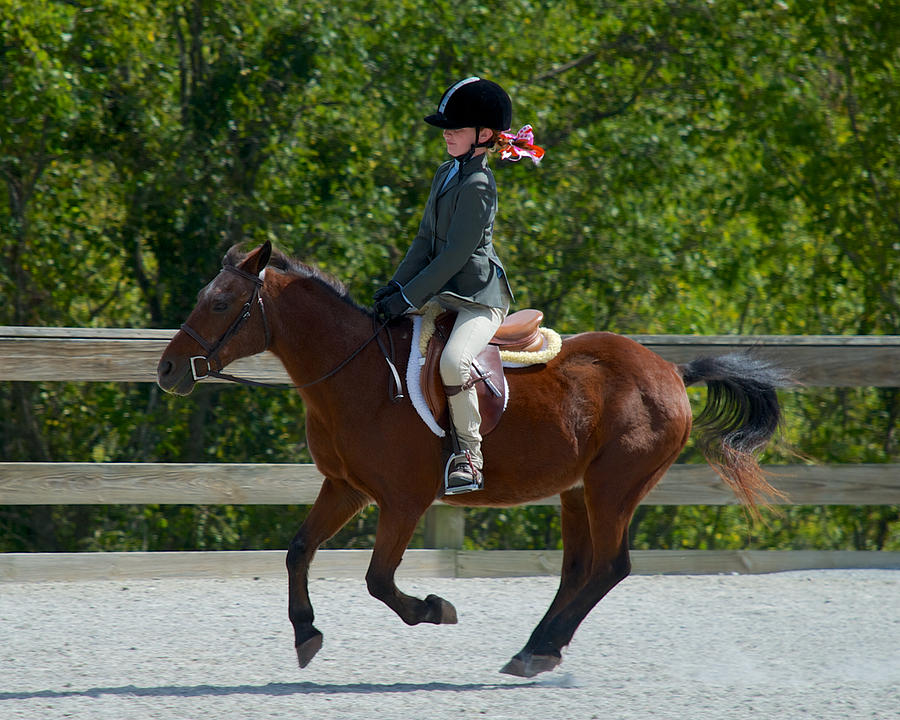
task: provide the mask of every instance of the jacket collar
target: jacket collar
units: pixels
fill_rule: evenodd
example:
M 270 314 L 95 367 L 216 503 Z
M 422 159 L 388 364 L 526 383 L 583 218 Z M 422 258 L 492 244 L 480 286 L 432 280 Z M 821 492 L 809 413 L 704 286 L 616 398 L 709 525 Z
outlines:
M 487 152 L 474 156 L 460 166 L 460 172 L 464 174 L 470 174 L 470 173 L 487 166 L 487 159 L 488 153 Z
M 483 153 L 472 157 L 460 166 L 455 176 L 444 186 L 443 183 L 447 176 L 452 170 L 454 166 L 455 159 L 447 162 L 441 167 L 443 171 L 441 175 L 439 195 L 443 194 L 450 189 L 458 184 L 461 176 L 470 174 L 476 171 L 487 167 L 487 153 Z

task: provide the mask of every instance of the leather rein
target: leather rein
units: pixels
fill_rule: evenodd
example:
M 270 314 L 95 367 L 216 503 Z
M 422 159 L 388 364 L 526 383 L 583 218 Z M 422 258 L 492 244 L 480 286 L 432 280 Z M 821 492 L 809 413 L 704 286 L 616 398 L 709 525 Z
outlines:
M 221 337 L 215 343 L 209 343 L 197 332 L 186 323 L 181 325 L 181 329 L 201 346 L 207 354 L 191 356 L 189 360 L 191 372 L 195 382 L 211 377 L 246 385 L 261 387 L 284 387 L 284 386 L 241 378 L 221 371 L 218 355 L 222 348 L 241 328 L 251 316 L 254 305 L 258 305 L 262 316 L 265 336 L 265 344 L 261 352 L 268 350 L 271 339 L 270 329 L 265 310 L 265 306 L 260 292 L 264 281 L 258 276 L 231 265 L 224 265 L 222 271 L 231 272 L 253 283 L 251 294 L 239 314 Z M 334 376 L 362 352 L 377 337 L 379 347 L 391 371 L 394 388 L 392 399 L 395 403 L 404 398 L 400 376 L 393 362 L 394 348 L 392 335 L 388 329 L 390 352 L 386 351 L 378 337 L 388 324 L 389 319 L 378 325 L 378 320 L 373 317 L 373 325 L 377 326 L 375 333 L 335 368 L 316 380 L 300 385 L 289 385 L 290 389 L 303 389 L 319 383 Z M 205 363 L 205 371 L 198 372 L 197 360 Z M 213 362 L 217 365 L 219 369 L 213 369 Z

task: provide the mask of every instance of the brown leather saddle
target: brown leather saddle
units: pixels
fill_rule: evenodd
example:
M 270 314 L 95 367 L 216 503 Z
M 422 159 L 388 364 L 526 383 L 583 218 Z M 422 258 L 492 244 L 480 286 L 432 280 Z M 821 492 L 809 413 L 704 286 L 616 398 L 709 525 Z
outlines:
M 506 397 L 504 372 L 499 350 L 520 351 L 535 351 L 541 348 L 544 339 L 539 329 L 544 313 L 533 309 L 525 309 L 508 316 L 486 348 L 477 357 L 472 366 L 471 377 L 479 380 L 475 383 L 482 421 L 481 433 L 484 437 L 497 426 L 505 408 Z M 448 311 L 435 318 L 435 330 L 429 343 L 421 373 L 421 386 L 426 403 L 439 425 L 446 430 L 449 426 L 449 415 L 447 397 L 439 372 L 441 354 L 455 322 L 456 312 Z

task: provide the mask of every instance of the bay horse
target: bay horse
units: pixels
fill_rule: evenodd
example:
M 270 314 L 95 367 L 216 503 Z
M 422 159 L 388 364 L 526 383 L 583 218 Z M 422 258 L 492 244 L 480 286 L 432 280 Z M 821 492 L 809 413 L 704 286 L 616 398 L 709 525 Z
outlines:
M 507 370 L 510 402 L 497 428 L 484 439 L 486 486 L 479 491 L 440 498 L 450 505 L 511 506 L 560 494 L 564 560 L 557 594 L 525 645 L 500 671 L 527 678 L 556 667 L 577 628 L 594 606 L 630 572 L 628 524 L 637 506 L 678 457 L 692 431 L 692 413 L 685 386 L 706 382 L 708 401 L 698 420 L 698 447 L 748 507 L 776 492 L 764 478 L 755 458 L 779 425 L 780 410 L 775 390 L 788 382 L 777 369 L 745 353 L 698 359 L 683 365 L 672 364 L 626 336 L 603 332 L 586 332 L 566 339 L 558 356 L 544 365 Z M 379 507 L 376 537 L 366 579 L 368 590 L 410 625 L 457 623 L 454 605 L 433 594 L 422 600 L 399 591 L 393 578 L 418 521 L 442 491 L 441 441 L 421 420 L 408 400 L 397 402 L 388 392 L 392 375 L 383 350 L 389 333 L 402 366 L 409 354 L 412 323 L 403 317 L 382 328 L 371 311 L 355 303 L 343 285 L 314 268 L 283 256 L 266 243 L 245 254 L 236 245 L 227 252 L 221 272 L 199 293 L 196 307 L 165 349 L 158 366 L 158 384 L 164 391 L 187 396 L 199 378 L 218 372 L 234 360 L 269 350 L 280 360 L 306 403 L 308 449 L 324 479 L 317 499 L 288 548 L 289 608 L 299 666 L 305 667 L 322 646 L 323 634 L 316 628 L 308 591 L 308 570 L 316 549 L 370 502 Z M 375 330 L 382 343 L 372 342 Z

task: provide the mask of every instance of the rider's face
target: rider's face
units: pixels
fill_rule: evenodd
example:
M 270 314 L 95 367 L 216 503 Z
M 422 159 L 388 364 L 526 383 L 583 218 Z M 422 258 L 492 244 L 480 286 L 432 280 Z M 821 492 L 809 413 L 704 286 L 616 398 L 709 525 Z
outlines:
M 446 143 L 448 155 L 456 157 L 466 154 L 475 142 L 475 128 L 470 127 L 455 129 L 443 129 L 443 137 Z

